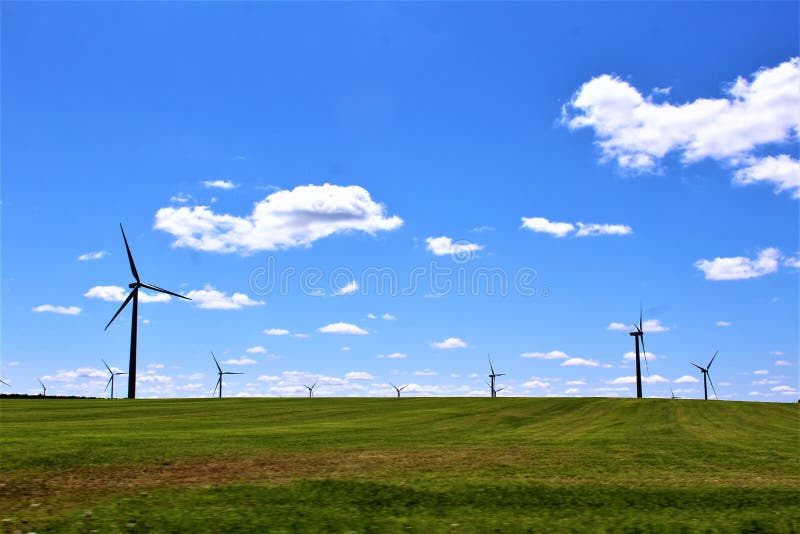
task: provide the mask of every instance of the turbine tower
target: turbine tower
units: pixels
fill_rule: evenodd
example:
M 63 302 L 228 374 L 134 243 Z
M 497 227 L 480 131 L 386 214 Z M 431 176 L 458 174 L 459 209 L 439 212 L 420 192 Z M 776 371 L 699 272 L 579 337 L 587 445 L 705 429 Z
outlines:
M 104 390 L 104 392 L 108 390 L 110 384 L 111 388 L 111 399 L 115 398 L 114 397 L 114 380 L 115 376 L 120 375 L 124 375 L 128 373 L 124 372 L 114 372 L 105 361 L 106 360 L 101 359 L 109 372 L 110 373 L 110 377 Z
M 191 300 L 190 298 L 184 296 L 153 285 L 142 283 L 136 268 L 122 225 L 120 225 L 132 274 L 136 282 L 129 283 L 129 286 L 132 290 L 128 296 L 112 318 L 105 327 L 106 330 L 132 299 L 133 302 L 131 328 L 130 355 L 129 366 L 128 393 L 128 399 L 135 399 L 136 375 L 136 356 L 137 338 L 138 308 L 139 288 L 142 287 L 184 299 Z
M 304 387 L 308 389 L 309 393 L 309 398 L 312 398 L 313 396 L 313 390 L 316 386 L 318 382 L 318 381 L 319 380 L 315 381 L 313 385 L 309 386 L 308 385 L 304 385 Z
M 41 380 L 42 379 L 38 379 L 39 382 L 43 389 L 42 397 L 46 397 L 46 393 L 47 389 L 46 387 Z
M 716 351 L 712 358 L 705 368 L 693 363 L 691 364 L 698 368 L 702 372 L 704 381 L 704 396 L 705 400 L 708 400 L 707 389 L 707 381 L 711 384 L 713 392 L 715 397 L 717 397 L 716 392 L 710 377 L 709 371 L 710 367 L 719 351 Z
M 640 320 L 638 325 L 634 324 L 635 331 L 628 333 L 635 338 L 635 352 L 636 374 L 637 394 L 637 398 L 642 398 L 642 380 L 641 373 L 640 350 L 640 342 L 641 344 L 641 352 L 644 356 L 645 362 L 649 376 L 649 366 L 647 366 L 646 354 L 644 342 L 643 340 L 644 336 L 642 315 L 642 311 L 640 306 Z
M 401 387 L 399 387 L 397 386 L 392 383 L 390 383 L 397 393 L 397 398 L 400 398 L 401 396 L 400 392 L 405 389 L 409 385 L 405 385 Z
M 211 352 L 212 356 L 218 369 L 218 373 L 219 377 L 217 383 L 215 387 L 214 392 L 212 392 L 212 397 L 216 392 L 219 388 L 219 398 L 222 399 L 222 381 L 223 375 L 232 375 L 245 374 L 241 372 L 224 372 L 221 368 L 219 363 L 216 359 L 212 350 Z
M 495 385 L 495 377 L 505 376 L 504 372 L 501 374 L 495 373 L 490 356 L 487 356 L 489 361 L 490 367 L 491 372 L 489 376 L 491 381 L 490 385 L 491 395 L 492 398 L 496 397 L 497 391 Z

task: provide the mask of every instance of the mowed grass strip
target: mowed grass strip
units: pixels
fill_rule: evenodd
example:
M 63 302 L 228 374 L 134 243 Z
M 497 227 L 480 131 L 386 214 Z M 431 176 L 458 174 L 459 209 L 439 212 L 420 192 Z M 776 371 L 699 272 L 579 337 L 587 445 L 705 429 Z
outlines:
M 415 529 L 422 531 L 461 530 L 624 530 L 795 531 L 798 527 L 800 472 L 800 419 L 797 405 L 646 399 L 426 399 L 253 399 L 117 400 L 3 399 L 0 403 L 0 511 L 4 529 L 106 531 L 134 528 L 193 531 L 250 529 L 340 531 Z

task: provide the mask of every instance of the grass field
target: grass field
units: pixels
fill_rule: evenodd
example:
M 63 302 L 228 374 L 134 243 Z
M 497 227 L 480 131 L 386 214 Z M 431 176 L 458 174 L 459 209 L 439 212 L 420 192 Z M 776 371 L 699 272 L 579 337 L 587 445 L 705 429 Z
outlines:
M 61 400 L 57 399 L 3 399 L 0 403 L 0 529 L 10 532 L 250 531 L 355 532 L 413 531 L 420 532 L 797 532 L 800 528 L 800 413 L 796 404 L 786 404 L 644 399 L 458 398 L 314 399 Z

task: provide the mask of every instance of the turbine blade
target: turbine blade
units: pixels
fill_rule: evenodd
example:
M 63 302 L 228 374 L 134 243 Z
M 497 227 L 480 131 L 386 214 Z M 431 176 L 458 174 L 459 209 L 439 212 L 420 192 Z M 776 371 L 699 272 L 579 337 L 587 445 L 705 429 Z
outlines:
M 690 362 L 691 364 L 700 370 L 704 372 L 705 371 L 706 371 L 705 369 L 694 363 Z
M 707 372 L 706 374 L 708 377 L 708 379 L 714 393 L 715 398 L 718 400 L 718 397 L 713 384 L 713 381 L 711 380 L 710 373 Z
M 407 387 L 409 386 L 407 385 L 405 385 L 399 388 L 400 391 L 404 390 Z
M 109 321 L 104 330 L 108 330 L 107 329 L 130 301 L 133 297 L 136 290 L 135 288 L 128 296 L 120 307 L 110 321 Z M 135 317 L 131 320 L 138 320 Z
M 210 351 L 217 367 L 219 372 L 222 373 L 222 370 L 220 366 L 218 361 L 217 361 L 213 352 L 214 351 Z
M 318 384 L 318 379 L 317 379 L 312 386 L 312 390 L 315 386 L 316 388 L 317 382 Z
M 109 366 L 105 361 L 105 360 L 101 358 L 101 360 L 112 375 L 113 375 L 113 372 Z
M 647 360 L 645 347 L 644 342 L 644 336 L 642 335 L 640 340 L 641 342 L 642 348 L 642 352 L 646 366 L 646 371 L 648 376 L 650 376 L 649 369 L 648 361 Z
M 507 374 L 502 373 L 504 374 L 495 374 L 495 377 L 505 376 Z
M 126 375 L 129 373 L 125 372 L 117 372 L 119 373 L 115 373 L 115 375 Z
M 221 377 L 220 377 L 217 382 L 215 386 L 214 390 L 212 393 L 212 397 L 216 394 L 217 390 L 220 385 L 221 381 Z
M 122 224 L 120 226 L 125 244 L 128 258 L 130 263 L 131 271 L 136 281 L 140 283 L 140 279 L 127 241 Z
M 643 331 L 643 313 L 641 303 L 640 304 L 640 314 L 639 327 L 639 331 Z
M 713 356 L 707 367 L 707 369 L 710 369 L 710 367 L 713 362 L 715 358 L 718 353 L 718 349 Z
M 5 385 L 10 387 L 10 385 L 5 381 L 1 379 L 0 378 L 0 383 L 4 384 Z
M 113 377 L 113 374 L 111 378 L 109 378 L 109 379 L 106 386 L 104 390 L 104 394 L 108 389 L 112 381 Z
M 224 372 L 221 374 L 228 375 L 232 375 L 245 374 L 242 372 Z
M 141 286 L 155 291 L 164 293 L 184 299 L 189 300 L 193 300 L 190 298 L 179 294 L 150 284 L 140 283 Z
M 491 373 L 494 374 L 494 371 L 492 363 L 490 356 L 487 355 L 488 361 L 489 359 Z
M 45 388 L 45 386 L 40 379 L 37 379 L 42 387 Z

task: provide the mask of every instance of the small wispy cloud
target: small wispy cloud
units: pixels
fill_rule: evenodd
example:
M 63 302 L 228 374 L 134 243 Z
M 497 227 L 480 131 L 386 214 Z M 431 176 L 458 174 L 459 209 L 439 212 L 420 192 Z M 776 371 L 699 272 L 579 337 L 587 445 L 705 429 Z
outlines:
M 573 235 L 577 237 L 591 237 L 605 235 L 627 235 L 633 233 L 632 227 L 622 224 L 588 223 L 578 222 L 574 224 L 569 222 L 559 222 L 551 221 L 543 217 L 522 217 L 522 228 L 539 233 L 545 233 L 558 238 L 562 238 L 575 232 Z
M 263 301 L 254 300 L 245 294 L 236 292 L 231 295 L 218 290 L 213 286 L 208 284 L 201 290 L 192 290 L 185 295 L 194 301 L 196 307 L 203 309 L 228 310 L 233 310 L 248 307 L 264 305 Z
M 233 365 L 250 365 L 257 364 L 257 361 L 246 357 L 235 359 L 228 359 L 221 362 L 222 364 Z
M 345 295 L 352 295 L 358 291 L 359 287 L 358 283 L 354 280 L 348 283 L 344 286 L 336 290 L 335 294 L 340 296 Z
M 354 372 L 349 372 L 345 374 L 345 379 L 350 380 L 374 380 L 374 376 L 366 372 L 360 372 L 352 371 Z
M 645 333 L 660 333 L 669 331 L 671 328 L 661 324 L 659 319 L 653 319 L 642 322 L 642 328 Z M 633 330 L 634 326 L 619 322 L 612 322 L 607 326 L 607 330 L 616 331 L 626 331 Z
M 110 254 L 106 251 L 96 251 L 94 252 L 89 252 L 78 256 L 77 261 L 89 261 L 98 260 Z
M 482 250 L 484 246 L 478 244 L 465 241 L 458 241 L 454 242 L 452 238 L 444 236 L 438 237 L 430 237 L 426 238 L 426 248 L 436 256 L 445 256 L 450 255 L 454 256 L 471 255 L 478 251 Z
M 469 345 L 460 338 L 451 337 L 439 342 L 432 342 L 431 346 L 438 349 L 448 349 L 465 348 Z
M 365 335 L 369 333 L 367 331 L 353 324 L 342 322 L 329 324 L 318 329 L 319 333 L 334 334 L 359 335 Z
M 396 353 L 385 354 L 387 355 L 381 354 L 380 354 L 376 357 L 379 359 L 403 359 L 407 358 L 407 355 L 403 353 L 395 352 Z
M 267 351 L 265 347 L 261 346 L 254 346 L 246 349 L 245 352 L 248 354 L 265 354 Z
M 32 311 L 39 313 L 45 312 L 66 315 L 79 315 L 82 310 L 80 307 L 74 306 L 65 306 L 46 304 L 33 307 Z
M 717 327 L 728 327 L 732 325 L 732 323 L 727 321 L 724 321 L 720 320 L 715 323 Z
M 229 180 L 214 180 L 212 181 L 204 181 L 203 184 L 206 188 L 211 188 L 230 190 L 238 186 Z
M 579 366 L 596 367 L 600 365 L 598 361 L 585 359 L 583 358 L 574 357 L 566 360 L 560 365 L 565 366 Z
M 570 356 L 564 352 L 558 350 L 554 350 L 549 352 L 529 352 L 520 354 L 520 357 L 527 358 L 543 359 L 547 360 L 556 359 L 568 359 Z

